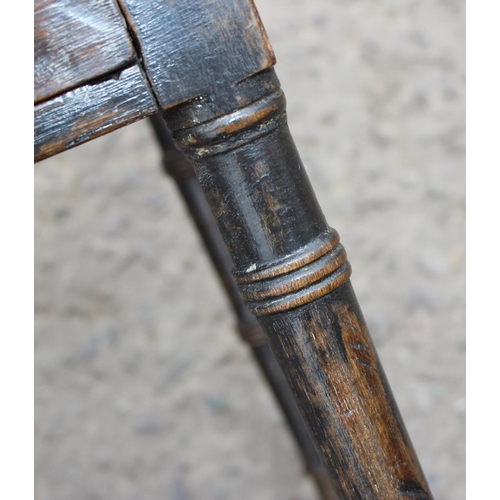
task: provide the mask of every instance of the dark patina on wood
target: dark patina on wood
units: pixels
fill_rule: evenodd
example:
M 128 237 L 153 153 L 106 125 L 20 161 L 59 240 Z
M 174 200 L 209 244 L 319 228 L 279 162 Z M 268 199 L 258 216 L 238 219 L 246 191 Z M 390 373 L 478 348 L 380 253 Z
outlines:
M 146 75 L 137 67 L 124 70 L 114 84 L 112 78 L 86 88 L 81 99 L 77 89 L 40 106 L 35 112 L 39 160 L 156 111 L 156 98 L 178 145 L 194 163 L 195 171 L 233 261 L 238 290 L 250 311 L 257 315 L 281 368 L 287 379 L 341 499 L 428 499 L 432 498 L 379 362 L 349 280 L 351 269 L 336 232 L 328 226 L 313 192 L 286 123 L 285 99 L 272 67 L 274 56 L 251 0 L 180 0 L 176 2 L 119 0 Z M 251 326 L 241 330 L 251 339 L 258 338 Z
M 223 114 L 246 103 L 237 101 L 231 87 L 275 63 L 274 55 L 253 3 L 246 0 L 194 0 L 171 3 L 160 0 L 146 1 L 139 0 L 89 0 L 75 3 L 69 0 L 35 0 L 35 105 L 35 162 L 152 114 L 160 107 L 164 109 L 195 99 L 204 100 L 217 96 L 217 102 L 212 102 L 212 111 Z M 145 77 L 139 86 L 137 81 L 125 82 L 118 90 L 105 85 L 91 93 L 86 91 L 101 81 L 115 77 L 138 63 Z M 152 112 L 150 102 L 150 88 L 158 104 Z M 97 119 L 89 108 L 100 109 L 101 118 Z M 122 103 L 116 108 L 117 99 Z M 64 117 L 57 119 L 59 112 Z
M 240 292 L 251 312 L 257 315 L 311 431 L 340 499 L 428 499 L 432 497 L 378 359 L 349 280 L 351 269 L 336 231 L 328 226 L 314 194 L 286 123 L 285 98 L 272 68 L 248 80 L 259 81 L 255 87 L 247 81 L 233 88 L 238 100 L 247 104 L 224 115 L 215 112 L 210 120 L 210 105 L 199 101 L 172 109 L 165 116 L 178 146 L 190 157 L 234 263 L 234 274 Z M 243 98 L 247 88 L 252 88 L 252 98 Z M 255 100 L 256 89 L 262 94 Z
M 163 163 L 165 171 L 174 178 L 183 199 L 195 224 L 212 263 L 223 286 L 237 320 L 239 332 L 243 340 L 247 342 L 282 411 L 302 454 L 307 471 L 313 479 L 323 500 L 338 500 L 325 469 L 289 387 L 269 346 L 265 335 L 255 316 L 250 313 L 239 293 L 238 288 L 232 274 L 233 265 L 201 187 L 197 179 L 191 162 L 176 148 L 161 116 L 157 114 L 152 116 L 150 120 L 163 153 Z
M 157 105 L 149 89 L 148 84 L 139 66 L 133 66 L 95 83 L 83 86 L 35 106 L 34 117 L 34 133 L 35 139 L 34 152 L 35 162 L 39 161 L 95 138 L 157 112 Z
M 192 0 L 167 3 L 163 0 L 118 0 L 127 20 L 160 105 L 165 109 L 196 97 L 209 96 L 220 96 L 221 87 L 231 86 L 253 74 L 271 66 L 276 62 L 273 52 L 253 2 L 246 0 Z M 222 100 L 218 104 L 218 109 L 230 111 L 237 103 Z
M 35 103 L 63 93 L 72 88 L 76 87 L 131 64 L 135 59 L 135 52 L 127 31 L 126 25 L 114 0 L 34 0 L 34 99 Z

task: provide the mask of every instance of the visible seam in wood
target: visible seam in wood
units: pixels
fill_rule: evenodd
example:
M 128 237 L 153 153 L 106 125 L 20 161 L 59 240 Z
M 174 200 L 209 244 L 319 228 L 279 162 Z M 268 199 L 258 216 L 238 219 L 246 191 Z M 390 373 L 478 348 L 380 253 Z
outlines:
M 53 100 L 63 96 L 70 92 L 83 87 L 91 85 L 96 85 L 104 82 L 111 79 L 118 79 L 122 72 L 137 65 L 137 59 L 131 61 L 131 62 L 115 68 L 111 71 L 107 73 L 101 75 L 97 77 L 86 80 L 82 80 L 79 84 L 66 88 L 59 93 L 51 95 L 49 97 L 34 102 L 34 105 L 37 106 Z
M 137 63 L 145 77 L 145 82 L 152 96 L 159 111 L 161 112 L 162 108 L 158 95 L 157 95 L 155 87 L 145 66 L 143 63 L 143 58 L 141 46 L 138 38 L 132 28 L 125 13 L 127 9 L 122 4 L 120 0 L 116 0 L 116 2 L 119 12 L 122 17 L 131 40 L 133 46 L 135 50 L 137 58 Z

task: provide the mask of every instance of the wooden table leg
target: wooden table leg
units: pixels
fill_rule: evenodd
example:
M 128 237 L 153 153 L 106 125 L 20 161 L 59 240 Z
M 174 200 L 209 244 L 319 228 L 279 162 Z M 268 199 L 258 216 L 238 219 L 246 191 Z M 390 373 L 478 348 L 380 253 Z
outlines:
M 199 98 L 170 109 L 165 116 L 177 145 L 192 160 L 199 180 L 232 258 L 235 267 L 233 272 L 241 295 L 252 313 L 256 315 L 304 416 L 339 496 L 345 499 L 428 499 L 432 497 L 379 361 L 349 280 L 351 269 L 336 231 L 328 226 L 314 194 L 286 124 L 285 99 L 274 71 L 270 69 L 249 78 L 232 88 L 232 96 L 216 95 Z M 232 111 L 227 112 L 227 102 L 238 102 Z
M 283 413 L 302 454 L 307 472 L 314 480 L 322 500 L 338 500 L 331 483 L 293 396 L 272 352 L 262 329 L 255 316 L 250 314 L 239 293 L 231 272 L 232 262 L 200 185 L 195 175 L 192 164 L 175 146 L 161 115 L 157 114 L 149 118 L 163 153 L 163 163 L 165 172 L 172 176 L 197 228 L 204 245 L 224 288 L 238 322 L 238 329 L 243 340 L 247 342 Z

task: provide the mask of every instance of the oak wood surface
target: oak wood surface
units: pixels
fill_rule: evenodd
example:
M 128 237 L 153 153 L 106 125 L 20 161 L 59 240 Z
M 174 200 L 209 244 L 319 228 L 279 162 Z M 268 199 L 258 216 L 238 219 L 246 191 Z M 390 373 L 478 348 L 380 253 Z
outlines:
M 35 103 L 59 94 L 130 64 L 135 60 L 135 52 L 127 31 L 126 25 L 114 0 L 34 0 L 34 99 Z
M 99 136 L 157 112 L 157 107 L 146 80 L 139 66 L 132 66 L 98 83 L 86 85 L 70 91 L 60 96 L 35 106 L 34 120 L 35 130 L 35 162 L 37 162 Z

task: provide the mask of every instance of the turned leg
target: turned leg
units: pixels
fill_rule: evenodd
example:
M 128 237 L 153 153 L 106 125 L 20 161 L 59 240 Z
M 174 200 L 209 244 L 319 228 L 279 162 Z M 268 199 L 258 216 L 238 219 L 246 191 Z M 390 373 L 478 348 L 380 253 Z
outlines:
M 248 343 L 256 360 L 269 384 L 299 447 L 305 463 L 307 472 L 313 477 L 322 499 L 327 500 L 337 500 L 330 481 L 312 441 L 310 435 L 286 381 L 268 344 L 264 333 L 255 316 L 249 313 L 247 307 L 238 293 L 238 289 L 231 273 L 232 263 L 208 204 L 193 169 L 191 162 L 175 147 L 169 131 L 160 115 L 153 115 L 150 120 L 163 153 L 163 163 L 165 171 L 174 179 L 197 228 L 214 267 L 221 281 L 236 317 L 241 338 Z
M 164 115 L 178 147 L 190 158 L 234 264 L 233 273 L 240 293 L 250 312 L 256 315 L 302 412 L 339 496 L 346 499 L 428 499 L 432 497 L 377 356 L 350 282 L 351 269 L 336 231 L 328 226 L 311 187 L 286 123 L 285 100 L 274 71 L 270 68 L 233 87 L 230 94 L 223 94 L 224 105 L 218 103 L 216 95 L 194 100 L 172 108 Z M 238 103 L 227 113 L 227 102 Z

